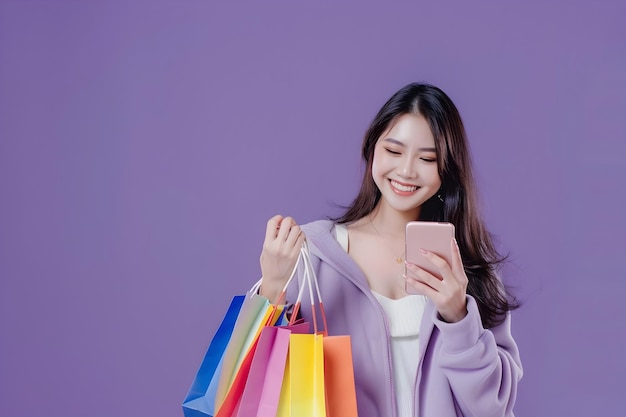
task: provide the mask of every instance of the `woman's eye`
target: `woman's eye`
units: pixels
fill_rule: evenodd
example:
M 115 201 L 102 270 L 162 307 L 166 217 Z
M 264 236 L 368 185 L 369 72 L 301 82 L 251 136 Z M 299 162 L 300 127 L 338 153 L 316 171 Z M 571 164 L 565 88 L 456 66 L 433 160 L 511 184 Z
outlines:
M 436 159 L 434 158 L 429 158 L 424 157 L 420 158 L 420 159 L 426 162 L 436 162 Z
M 389 152 L 391 154 L 396 155 L 400 155 L 400 152 L 398 152 L 388 148 L 385 148 L 387 152 Z

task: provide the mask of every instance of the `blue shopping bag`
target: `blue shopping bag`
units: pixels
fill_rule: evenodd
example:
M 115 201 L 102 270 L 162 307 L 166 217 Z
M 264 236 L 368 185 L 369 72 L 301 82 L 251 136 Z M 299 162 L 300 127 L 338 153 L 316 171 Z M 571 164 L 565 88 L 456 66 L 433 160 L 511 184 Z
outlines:
M 223 357 L 225 351 L 232 334 L 238 316 L 246 296 L 244 295 L 238 295 L 233 298 L 222 322 L 212 340 L 198 371 L 184 400 L 182 406 L 185 417 L 213 417 L 215 414 L 215 400 Z

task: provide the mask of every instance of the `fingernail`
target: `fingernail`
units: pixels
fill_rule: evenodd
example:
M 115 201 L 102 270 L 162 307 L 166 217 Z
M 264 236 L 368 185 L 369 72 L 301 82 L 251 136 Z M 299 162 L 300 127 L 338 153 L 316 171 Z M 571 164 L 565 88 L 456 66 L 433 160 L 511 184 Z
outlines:
M 419 251 L 423 254 L 428 254 L 429 252 L 427 250 L 420 248 L 419 247 Z

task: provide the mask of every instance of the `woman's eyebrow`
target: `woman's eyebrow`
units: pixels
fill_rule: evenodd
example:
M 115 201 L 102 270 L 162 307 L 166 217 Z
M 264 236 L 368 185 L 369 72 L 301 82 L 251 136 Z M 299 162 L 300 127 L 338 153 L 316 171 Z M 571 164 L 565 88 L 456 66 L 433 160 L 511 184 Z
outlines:
M 404 143 L 393 138 L 385 138 L 384 141 L 400 146 L 405 147 L 405 145 Z
M 384 141 L 387 142 L 400 146 L 404 147 L 406 146 L 404 143 L 393 138 L 385 138 Z M 426 152 L 436 152 L 436 148 L 432 147 L 427 147 L 429 148 L 418 148 L 419 151 Z

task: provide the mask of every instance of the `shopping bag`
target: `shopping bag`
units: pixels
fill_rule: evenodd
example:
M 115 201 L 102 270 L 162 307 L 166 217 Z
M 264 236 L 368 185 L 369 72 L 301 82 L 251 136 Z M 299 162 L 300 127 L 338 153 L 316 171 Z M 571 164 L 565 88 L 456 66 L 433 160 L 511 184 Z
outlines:
M 252 336 L 242 334 L 242 330 L 235 331 L 247 325 L 253 328 L 255 322 L 263 320 L 256 316 L 265 314 L 264 301 L 268 300 L 255 294 L 261 283 L 260 279 L 246 295 L 239 295 L 234 297 L 222 322 L 212 340 L 199 369 L 183 402 L 183 410 L 185 417 L 215 416 L 219 404 L 215 401 L 225 363 L 229 370 L 236 369 L 239 364 L 236 357 L 234 364 L 232 359 L 225 356 L 234 343 L 245 350 L 251 343 Z M 276 310 L 280 313 L 277 317 L 282 320 L 282 306 Z
M 287 378 L 289 397 L 285 399 L 285 404 L 279 404 L 279 412 L 285 413 L 288 409 L 288 416 L 295 417 L 326 417 L 324 374 L 324 361 L 323 342 L 324 336 L 320 334 L 290 334 L 288 377 Z
M 290 334 L 303 333 L 310 333 L 309 323 L 303 322 L 298 324 L 274 327 L 266 326 L 262 331 L 253 357 L 251 366 L 240 401 L 240 405 L 237 411 L 237 417 L 275 417 L 277 412 L 278 404 L 287 358 Z
M 217 412 L 215 417 L 229 417 L 236 415 L 238 406 L 248 375 L 261 331 L 266 326 L 273 326 L 280 316 L 276 306 L 272 306 L 267 299 L 253 293 L 245 301 L 234 329 L 233 334 L 224 354 L 223 364 L 219 378 L 219 382 L 215 400 Z M 245 304 L 249 300 L 249 304 Z
M 232 382 L 223 401 L 219 406 L 215 417 L 233 417 L 239 415 L 239 409 L 242 404 L 242 397 L 251 375 L 253 362 L 257 354 L 261 341 L 260 336 L 253 341 L 253 345 L 248 350 L 235 374 Z M 276 323 L 272 313 L 259 333 L 261 334 L 267 328 L 272 328 Z M 263 357 L 268 348 L 266 345 L 271 342 L 264 340 L 261 346 L 262 351 L 257 362 L 261 361 L 261 364 L 265 360 Z M 288 326 L 282 328 L 286 330 L 302 331 L 305 327 L 301 326 Z M 257 365 L 255 372 L 261 372 L 258 368 L 263 365 Z M 274 361 L 280 361 L 280 356 L 277 356 Z M 309 325 L 305 322 L 307 332 Z M 270 386 L 266 387 L 271 390 Z
M 296 274 L 297 264 L 296 264 L 276 303 L 272 305 L 267 299 L 256 294 L 250 294 L 242 308 L 230 341 L 224 354 L 224 365 L 221 371 L 215 403 L 217 411 L 215 417 L 230 417 L 237 416 L 242 403 L 241 399 L 252 367 L 252 363 L 257 349 L 261 332 L 264 328 L 279 325 L 284 322 L 284 306 L 279 303 L 284 299 L 288 285 Z M 250 309 L 246 310 L 248 298 Z M 241 319 L 244 315 L 248 315 L 245 319 Z M 256 284 L 260 286 L 261 280 Z
M 189 390 L 182 404 L 183 412 L 185 417 L 214 417 L 215 405 L 214 401 L 223 354 L 229 341 L 245 296 L 241 295 L 233 298 L 222 321 L 211 342 Z
M 351 340 L 350 336 L 346 335 L 339 335 L 337 336 L 325 336 L 323 341 L 324 359 L 324 377 L 327 411 L 327 417 L 356 417 L 358 416 L 352 355 Z
M 308 286 L 312 315 L 313 334 L 290 334 L 288 357 L 286 364 L 276 417 L 326 417 L 324 373 L 324 359 L 323 340 L 326 329 L 325 312 L 321 311 L 324 322 L 324 330 L 319 330 L 317 323 L 317 317 L 314 299 L 312 282 L 315 278 L 308 254 L 308 248 L 305 241 L 300 253 L 304 266 L 304 272 L 298 299 L 294 307 L 294 315 L 299 309 L 304 288 Z M 317 289 L 318 301 L 319 299 L 319 289 Z M 318 306 L 323 307 L 318 302 Z
M 310 260 L 309 250 L 305 241 L 302 251 L 305 268 L 302 286 L 308 286 L 311 306 L 311 315 L 314 333 L 310 335 L 291 335 L 287 361 L 279 403 L 277 417 L 357 417 L 356 394 L 350 335 L 328 336 L 327 322 L 318 282 Z M 322 328 L 318 328 L 318 311 L 322 322 Z
M 347 335 L 337 335 L 329 336 L 327 330 L 328 329 L 325 312 L 318 282 L 310 260 L 310 252 L 308 246 L 303 245 L 303 256 L 309 272 L 310 281 L 313 285 L 319 304 L 319 308 L 324 330 L 320 332 L 323 336 L 324 384 L 327 417 L 357 417 L 358 415 L 351 342 L 351 337 Z M 315 323 L 316 312 L 314 308 L 312 314 Z
M 250 364 L 243 364 L 248 352 L 254 345 L 261 329 L 266 322 L 271 311 L 270 304 L 266 298 L 256 294 L 248 294 L 242 306 L 231 337 L 225 352 L 215 399 L 216 406 L 219 408 L 224 400 L 234 380 L 235 376 L 242 367 Z
M 247 417 L 268 416 L 275 417 L 285 366 L 289 341 L 289 334 L 294 333 L 310 333 L 310 324 L 297 319 L 297 310 L 302 298 L 302 290 L 298 295 L 293 313 L 287 324 L 283 326 L 286 316 L 283 309 L 278 320 L 273 318 L 277 313 L 279 307 L 284 299 L 288 285 L 295 275 L 301 259 L 301 255 L 275 304 L 270 318 L 263 327 L 258 338 L 247 352 L 215 417 Z

